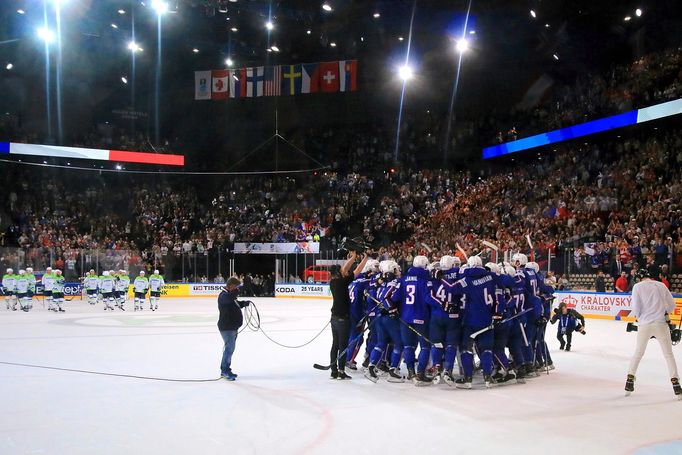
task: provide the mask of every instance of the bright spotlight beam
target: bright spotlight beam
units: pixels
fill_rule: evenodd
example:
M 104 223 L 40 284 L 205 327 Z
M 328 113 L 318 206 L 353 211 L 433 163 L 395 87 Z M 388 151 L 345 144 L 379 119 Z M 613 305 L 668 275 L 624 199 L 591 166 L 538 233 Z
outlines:
M 467 39 L 463 38 L 460 39 L 456 41 L 456 49 L 459 53 L 463 53 L 467 51 L 469 48 L 469 43 Z
M 163 0 L 152 0 L 151 7 L 156 11 L 158 15 L 161 15 L 167 12 L 169 8 L 167 2 Z
M 414 71 L 412 67 L 406 64 L 407 65 L 400 66 L 398 69 L 398 75 L 403 81 L 407 81 L 413 78 L 414 76 Z
M 53 31 L 46 27 L 40 27 L 37 31 L 37 36 L 46 43 L 51 43 L 55 41 L 55 34 Z

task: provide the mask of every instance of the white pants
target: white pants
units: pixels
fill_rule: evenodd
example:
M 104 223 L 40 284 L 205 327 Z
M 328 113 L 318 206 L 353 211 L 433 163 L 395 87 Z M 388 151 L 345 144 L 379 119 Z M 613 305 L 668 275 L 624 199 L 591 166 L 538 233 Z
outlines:
M 631 359 L 628 374 L 635 375 L 640 362 L 646 350 L 650 337 L 654 336 L 660 345 L 662 351 L 667 363 L 670 378 L 679 378 L 676 364 L 672 349 L 672 344 L 668 325 L 664 322 L 654 322 L 656 323 L 642 324 L 638 326 L 636 350 Z

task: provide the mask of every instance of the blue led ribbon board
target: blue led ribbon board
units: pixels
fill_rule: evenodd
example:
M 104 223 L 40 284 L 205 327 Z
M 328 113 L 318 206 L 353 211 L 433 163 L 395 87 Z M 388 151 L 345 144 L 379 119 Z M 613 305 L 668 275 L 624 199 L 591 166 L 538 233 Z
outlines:
M 493 158 L 530 149 L 565 141 L 606 131 L 620 128 L 675 115 L 682 113 L 682 99 L 676 100 L 595 120 L 556 130 L 489 147 L 483 148 L 483 159 Z

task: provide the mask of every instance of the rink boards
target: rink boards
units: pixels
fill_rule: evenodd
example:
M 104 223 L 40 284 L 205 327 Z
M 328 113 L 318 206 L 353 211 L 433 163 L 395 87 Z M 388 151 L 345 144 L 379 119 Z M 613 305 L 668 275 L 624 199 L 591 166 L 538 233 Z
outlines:
M 631 315 L 632 310 L 630 293 L 601 293 L 585 291 L 555 291 L 554 307 L 558 307 L 559 303 L 566 303 L 568 307 L 574 309 L 586 317 L 593 318 L 614 320 L 631 321 L 636 320 Z M 682 315 L 682 295 L 678 294 L 672 294 L 676 303 L 676 308 L 670 319 L 678 323 Z

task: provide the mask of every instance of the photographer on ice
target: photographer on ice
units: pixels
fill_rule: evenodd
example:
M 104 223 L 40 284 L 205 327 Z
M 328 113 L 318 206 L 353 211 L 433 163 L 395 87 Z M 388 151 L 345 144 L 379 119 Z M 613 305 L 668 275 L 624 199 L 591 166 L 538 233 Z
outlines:
M 580 313 L 573 309 L 569 309 L 563 301 L 554 311 L 554 313 L 550 320 L 551 324 L 559 322 L 557 337 L 560 343 L 560 349 L 562 350 L 571 351 L 572 335 L 574 331 L 584 334 L 586 334 L 584 327 L 585 325 L 585 319 Z M 566 340 L 563 339 L 565 335 Z
M 674 392 L 678 397 L 682 398 L 682 387 L 680 386 L 677 368 L 672 349 L 671 331 L 668 314 L 675 310 L 675 302 L 670 292 L 663 283 L 652 279 L 647 268 L 638 272 L 642 280 L 633 286 L 632 295 L 632 314 L 638 320 L 636 349 L 631 360 L 625 386 L 626 396 L 634 390 L 635 375 L 640 362 L 646 350 L 650 338 L 654 337 L 659 343 L 666 361 Z

